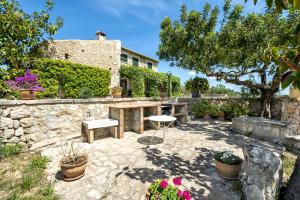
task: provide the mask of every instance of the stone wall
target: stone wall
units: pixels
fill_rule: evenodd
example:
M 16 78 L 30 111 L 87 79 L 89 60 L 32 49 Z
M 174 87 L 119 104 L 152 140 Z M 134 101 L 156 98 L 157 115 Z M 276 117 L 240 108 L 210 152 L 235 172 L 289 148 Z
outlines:
M 111 82 L 111 87 L 119 85 L 120 78 L 119 77 L 120 62 L 121 46 L 121 42 L 118 40 L 55 40 L 50 43 L 48 57 L 55 59 L 64 60 L 68 60 L 72 62 L 93 66 L 109 69 L 112 75 Z
M 87 100 L 79 99 L 62 99 L 40 100 L 20 101 L 0 100 L 0 140 L 5 143 L 17 143 L 25 146 L 32 150 L 47 146 L 48 145 L 58 145 L 63 140 L 69 140 L 73 139 L 78 140 L 85 140 L 86 136 L 82 132 L 82 121 L 87 118 L 98 119 L 103 119 L 108 118 L 109 109 L 109 105 L 125 101 L 127 102 L 139 100 L 154 100 L 151 98 L 138 98 L 134 99 L 129 98 L 125 99 L 91 99 Z M 96 131 L 96 137 L 105 137 L 108 132 L 100 129 Z
M 300 134 L 300 101 L 294 100 L 292 100 L 288 98 L 284 99 L 283 98 L 281 109 L 281 119 L 282 121 L 286 121 L 294 123 L 299 125 L 298 127 L 298 131 Z

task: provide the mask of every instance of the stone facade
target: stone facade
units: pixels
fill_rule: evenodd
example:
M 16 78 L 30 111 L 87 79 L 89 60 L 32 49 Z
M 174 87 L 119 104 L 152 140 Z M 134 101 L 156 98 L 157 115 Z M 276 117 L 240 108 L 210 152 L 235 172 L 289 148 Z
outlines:
M 149 68 L 151 67 L 147 65 L 150 64 L 151 64 L 152 70 L 157 71 L 158 63 L 158 61 L 148 57 L 144 56 L 133 51 L 129 49 L 122 47 L 121 49 L 121 53 L 123 57 L 124 55 L 126 59 L 127 57 L 127 61 L 121 59 L 121 64 L 128 65 L 133 65 L 133 58 L 137 58 L 139 62 L 138 63 L 139 67 Z
M 77 63 L 93 66 L 109 69 L 112 75 L 111 82 L 112 87 L 119 85 L 119 71 L 120 65 L 121 43 L 119 40 L 54 40 L 49 46 L 49 52 L 48 56 L 53 59 L 66 60 Z
M 121 47 L 121 40 L 107 40 L 104 33 L 98 32 L 96 34 L 96 40 L 55 40 L 49 43 L 48 52 L 46 56 L 55 59 L 62 60 L 66 60 L 77 63 L 108 69 L 112 73 L 111 83 L 111 87 L 119 86 L 120 79 L 119 70 L 121 66 L 121 52 L 124 54 L 128 55 L 128 63 L 122 62 L 122 64 L 127 64 L 132 65 L 132 57 L 138 58 L 140 67 L 148 67 L 148 63 L 152 63 L 152 69 L 157 72 L 157 67 L 158 61 L 123 47 Z
M 281 119 L 282 121 L 286 121 L 294 123 L 299 125 L 298 127 L 298 131 L 300 134 L 300 101 L 294 100 L 292 100 L 288 98 L 284 99 L 283 99 L 282 103 L 281 112 Z

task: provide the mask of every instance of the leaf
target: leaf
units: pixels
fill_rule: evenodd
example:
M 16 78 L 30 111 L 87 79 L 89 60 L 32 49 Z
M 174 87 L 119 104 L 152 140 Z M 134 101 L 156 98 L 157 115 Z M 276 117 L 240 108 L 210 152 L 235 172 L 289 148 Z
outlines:
M 257 4 L 257 0 L 253 0 L 255 6 Z
M 293 74 L 289 76 L 286 80 L 281 83 L 281 88 L 283 89 L 287 88 L 290 84 L 296 80 L 297 78 L 295 74 Z
M 282 1 L 283 0 L 275 0 L 275 4 L 276 10 L 277 12 L 281 13 L 283 8 Z
M 270 8 L 273 6 L 273 0 L 266 0 L 267 7 Z
M 300 9 L 300 0 L 293 0 L 293 5 L 296 9 Z

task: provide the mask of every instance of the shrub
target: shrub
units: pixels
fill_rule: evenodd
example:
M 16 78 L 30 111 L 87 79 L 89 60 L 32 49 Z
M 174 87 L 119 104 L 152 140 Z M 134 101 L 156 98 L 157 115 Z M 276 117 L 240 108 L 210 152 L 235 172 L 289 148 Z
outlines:
M 168 93 L 168 77 L 166 73 L 159 73 L 147 68 L 136 67 L 130 66 L 122 66 L 120 70 L 120 74 L 122 78 L 125 77 L 129 79 L 131 83 L 131 89 L 130 93 L 132 97 L 142 97 L 146 96 L 151 97 L 157 97 L 160 95 L 160 91 L 162 88 L 166 88 L 166 92 Z M 181 90 L 180 83 L 180 78 L 178 77 L 172 76 L 170 81 L 171 83 L 171 96 L 180 96 L 182 92 Z M 149 90 L 147 94 L 146 93 L 146 85 Z
M 216 105 L 204 100 L 193 104 L 191 109 L 192 109 L 193 114 L 194 114 L 198 117 L 202 117 L 207 114 L 208 114 L 212 117 L 217 117 L 218 115 L 219 110 L 217 106 Z
M 94 97 L 93 96 L 93 90 L 87 87 L 85 87 L 81 89 L 80 94 L 80 98 L 86 99 Z
M 250 112 L 250 110 L 247 104 L 243 103 L 227 103 L 229 104 L 225 104 L 220 107 L 220 111 L 224 112 L 225 118 L 229 120 L 231 120 L 233 118 L 241 116 L 246 115 Z
M 185 84 L 186 91 L 187 90 L 193 92 L 201 93 L 205 93 L 209 88 L 209 84 L 207 79 L 199 77 L 194 77 L 196 78 L 192 78 L 188 80 Z

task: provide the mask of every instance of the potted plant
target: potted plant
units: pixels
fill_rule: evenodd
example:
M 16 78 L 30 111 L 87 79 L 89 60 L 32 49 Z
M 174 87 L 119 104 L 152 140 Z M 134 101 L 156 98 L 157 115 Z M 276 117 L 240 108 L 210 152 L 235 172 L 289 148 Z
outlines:
M 34 74 L 30 72 L 29 68 L 25 73 L 24 76 L 14 78 L 16 79 L 14 80 L 9 80 L 5 82 L 9 87 L 20 92 L 21 99 L 24 100 L 29 100 L 36 99 L 36 92 L 39 91 L 44 91 L 44 89 L 38 81 L 37 79 L 38 79 L 37 75 Z
M 173 183 L 168 182 L 170 181 L 164 180 L 157 180 L 151 184 L 147 192 L 146 193 L 146 200 L 159 200 L 163 199 L 182 200 L 191 200 L 191 195 L 189 191 L 188 190 L 184 190 L 181 183 L 181 177 L 177 177 L 173 179 Z
M 86 154 L 80 154 L 75 150 L 74 149 L 73 144 L 71 144 L 70 147 L 66 147 L 64 150 L 62 146 L 63 157 L 60 163 L 61 167 L 61 172 L 62 172 L 64 176 L 63 179 L 66 181 L 72 181 L 77 180 L 84 176 L 86 167 L 87 167 L 88 157 Z
M 197 77 L 194 78 L 189 80 L 185 83 L 185 86 L 186 90 L 191 92 L 192 94 L 192 98 L 196 98 L 200 97 L 200 93 L 202 93 L 206 92 L 209 88 L 209 84 L 207 80 L 208 79 Z
M 121 98 L 122 94 L 122 92 L 123 88 L 119 86 L 115 86 L 117 87 L 113 87 L 112 90 L 112 94 L 113 98 Z
M 225 115 L 223 111 L 219 111 L 218 114 L 218 120 L 224 121 L 225 119 Z
M 239 157 L 228 151 L 223 151 L 225 152 L 219 152 L 214 155 L 215 165 L 216 163 L 216 168 L 220 176 L 226 179 L 237 179 L 241 170 L 241 167 L 243 160 Z

